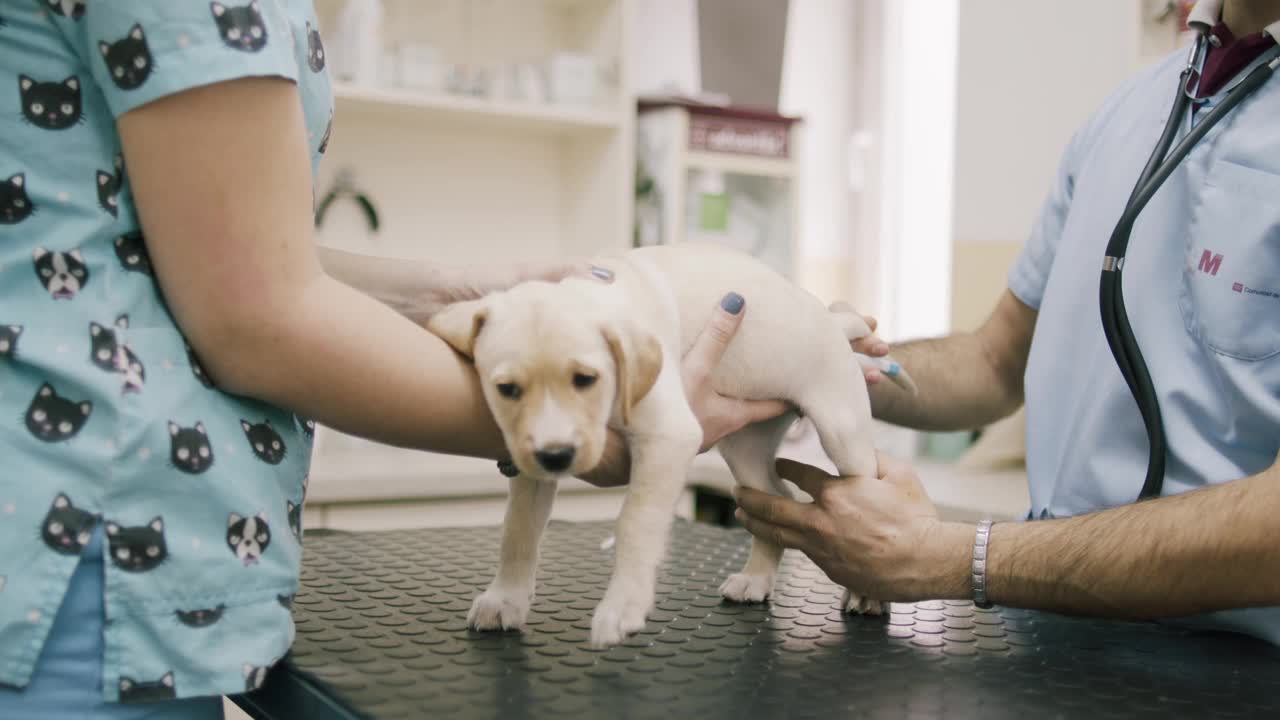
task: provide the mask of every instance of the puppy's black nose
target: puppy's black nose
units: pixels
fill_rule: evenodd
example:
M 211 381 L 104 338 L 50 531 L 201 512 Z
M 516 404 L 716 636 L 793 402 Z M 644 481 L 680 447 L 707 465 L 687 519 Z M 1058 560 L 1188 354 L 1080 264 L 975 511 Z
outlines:
M 569 468 L 575 456 L 575 449 L 571 447 L 559 447 L 536 451 L 535 456 L 540 465 L 550 472 L 561 472 Z

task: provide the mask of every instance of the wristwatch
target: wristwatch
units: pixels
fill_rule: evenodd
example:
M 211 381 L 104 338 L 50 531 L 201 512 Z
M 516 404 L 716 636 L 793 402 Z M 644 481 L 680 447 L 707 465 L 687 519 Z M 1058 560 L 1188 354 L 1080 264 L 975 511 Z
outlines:
M 983 520 L 977 524 L 973 549 L 971 571 L 972 599 L 975 606 L 982 609 L 988 609 L 993 606 L 987 597 L 987 578 L 986 574 L 987 562 L 987 554 L 991 528 L 993 523 L 989 520 Z

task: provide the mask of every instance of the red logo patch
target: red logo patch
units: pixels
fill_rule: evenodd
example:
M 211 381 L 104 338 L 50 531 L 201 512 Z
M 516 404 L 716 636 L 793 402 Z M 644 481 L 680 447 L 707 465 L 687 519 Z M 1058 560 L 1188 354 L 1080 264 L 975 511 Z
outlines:
M 1235 282 L 1232 287 L 1233 291 L 1238 293 L 1242 293 L 1243 289 L 1243 284 L 1239 282 Z

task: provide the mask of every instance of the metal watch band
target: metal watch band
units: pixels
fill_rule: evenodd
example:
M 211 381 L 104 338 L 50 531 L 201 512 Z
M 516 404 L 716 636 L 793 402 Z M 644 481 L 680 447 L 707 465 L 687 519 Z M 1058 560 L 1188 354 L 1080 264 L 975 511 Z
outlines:
M 987 562 L 987 554 L 991 528 L 993 523 L 989 520 L 983 520 L 977 526 L 973 550 L 971 572 L 972 598 L 975 606 L 984 609 L 991 608 L 992 604 L 987 597 L 987 578 L 986 574 Z

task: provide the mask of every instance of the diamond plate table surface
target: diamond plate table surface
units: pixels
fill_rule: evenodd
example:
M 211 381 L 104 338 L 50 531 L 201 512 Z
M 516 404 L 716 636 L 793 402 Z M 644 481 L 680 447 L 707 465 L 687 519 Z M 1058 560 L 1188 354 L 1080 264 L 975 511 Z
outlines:
M 587 645 L 592 610 L 605 592 L 613 554 L 600 548 L 612 524 L 552 523 L 545 538 L 536 597 L 525 632 L 480 633 L 469 630 L 465 619 L 473 597 L 484 589 L 496 568 L 499 527 L 308 535 L 301 591 L 293 604 L 298 634 L 289 659 L 270 674 L 264 689 L 236 700 L 257 718 L 558 718 L 909 718 L 1233 718 L 1280 717 L 1280 649 L 1241 636 L 1193 632 L 1155 624 L 1086 620 L 1016 609 L 982 610 L 962 601 L 895 604 L 884 618 L 852 617 L 838 611 L 841 590 L 801 554 L 787 551 L 773 598 L 766 606 L 723 603 L 716 589 L 746 558 L 750 540 L 744 531 L 677 521 L 659 581 L 659 596 L 644 631 L 618 647 L 598 652 Z

